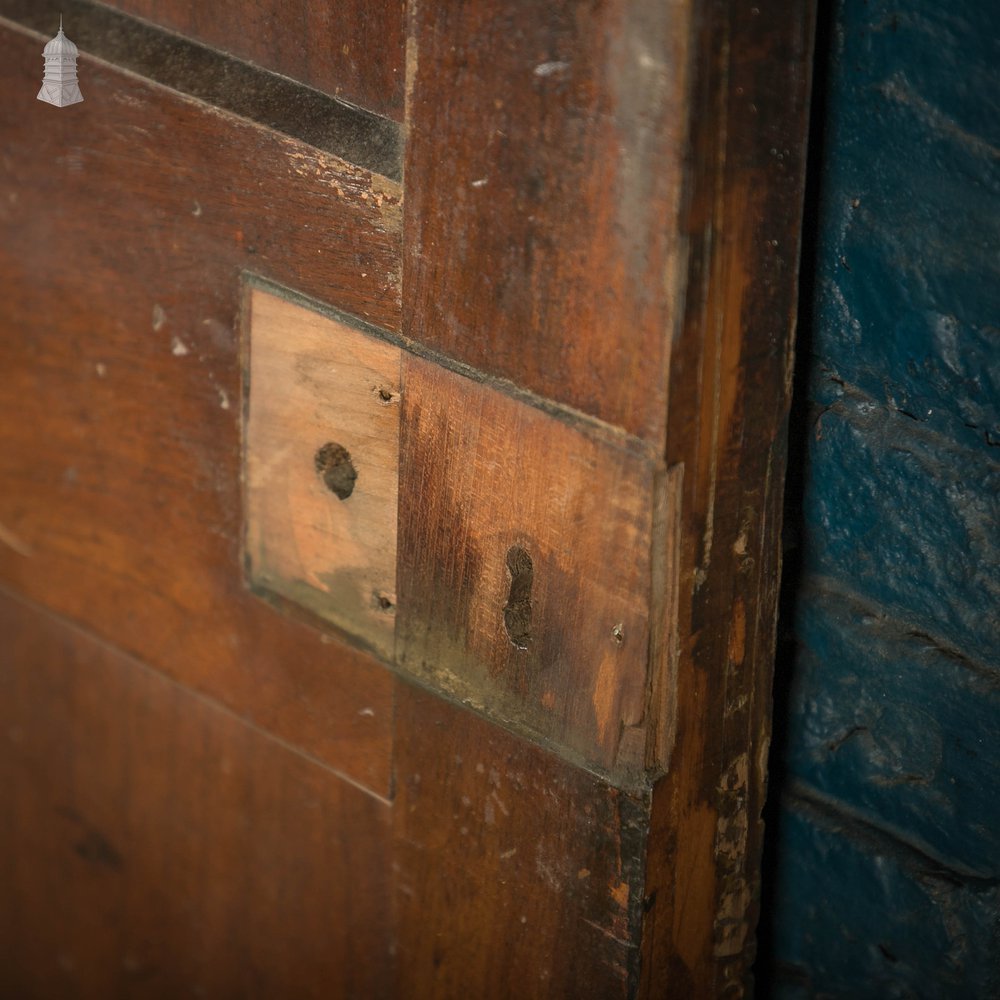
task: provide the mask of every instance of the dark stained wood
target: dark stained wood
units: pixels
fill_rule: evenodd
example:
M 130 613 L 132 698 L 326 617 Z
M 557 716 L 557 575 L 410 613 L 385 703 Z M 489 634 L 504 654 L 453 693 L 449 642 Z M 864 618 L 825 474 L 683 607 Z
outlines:
M 35 38 L 0 28 L 3 156 L 0 160 L 0 372 L 0 580 L 32 599 L 67 615 L 384 795 L 389 788 L 391 679 L 367 658 L 284 618 L 246 591 L 242 572 L 241 447 L 240 273 L 245 267 L 389 327 L 398 327 L 399 189 L 342 161 L 96 63 L 87 64 L 87 100 L 71 109 L 54 109 L 36 101 L 39 54 Z
M 644 833 L 648 816 L 645 804 L 463 709 L 449 705 L 433 695 L 401 683 L 397 713 L 397 796 L 393 813 L 398 976 L 394 995 L 446 998 L 571 997 L 581 1000 L 629 996 L 637 981 Z
M 662 698 L 651 701 L 661 741 L 648 763 L 667 769 L 656 788 L 649 843 L 641 991 L 644 996 L 741 995 L 752 959 L 767 738 L 784 451 L 784 421 L 788 405 L 811 40 L 812 5 L 781 5 L 777 8 L 609 3 L 581 9 L 492 0 L 443 11 L 418 4 L 411 14 L 405 221 L 404 332 L 489 372 L 611 422 L 664 447 L 670 473 L 647 503 L 656 510 L 664 613 L 652 644 L 651 674 L 677 679 L 676 715 Z M 661 495 L 679 499 L 680 518 L 672 526 Z M 455 578 L 475 574 L 457 565 Z
M 542 410 L 486 384 L 449 371 L 421 358 L 404 354 L 400 459 L 400 518 L 396 663 L 425 683 L 537 737 L 633 786 L 644 782 L 651 572 L 652 495 L 657 463 L 635 441 Z
M 0 919 L 21 960 L 13 994 L 58 993 L 73 970 L 103 996 L 139 970 L 170 997 L 196 984 L 217 995 L 281 995 L 281 980 L 342 995 L 739 997 L 752 959 L 767 723 L 812 7 L 617 0 L 583 6 L 480 0 L 410 7 L 404 257 L 401 186 L 288 136 L 84 56 L 86 103 L 62 110 L 38 104 L 38 35 L 0 25 L 0 372 L 0 586 L 48 611 L 0 602 L 0 663 L 16 680 L 0 719 L 25 745 L 0 763 L 16 794 L 0 813 L 4 879 L 17 887 Z M 241 427 L 247 335 L 239 301 L 245 270 L 404 336 L 416 418 L 403 428 L 400 587 L 418 612 L 401 634 L 400 659 L 476 672 L 487 692 L 528 692 L 502 722 L 534 731 L 537 745 L 389 673 L 369 658 L 249 594 L 244 578 Z M 570 624 L 523 679 L 511 649 L 529 633 L 523 557 L 542 538 L 534 613 Z M 622 620 L 627 670 L 595 671 L 608 622 L 582 613 L 603 600 L 633 616 Z M 591 497 L 569 473 L 572 428 L 597 417 Z M 591 512 L 618 503 L 623 553 L 603 545 Z M 430 366 L 436 351 L 504 380 L 479 384 Z M 503 504 L 519 458 L 540 496 Z M 547 717 L 545 673 L 558 674 L 561 699 Z M 557 523 L 568 490 L 582 518 Z
M 2 595 L 0 599 L 0 728 L 4 749 L 0 756 L 0 940 L 0 993 L 10 997 L 57 996 L 379 997 L 389 995 L 390 887 L 387 861 L 390 807 L 215 705 L 60 621 Z
M 748 990 L 759 899 L 759 867 L 769 734 L 787 417 L 790 393 L 814 9 L 812 4 L 742 5 L 711 3 L 700 10 L 698 68 L 690 107 L 692 158 L 686 227 L 691 249 L 684 328 L 673 349 L 666 455 L 673 468 L 684 467 L 679 548 L 679 641 L 676 740 L 670 767 L 654 791 L 646 894 L 651 902 L 643 935 L 644 996 L 740 997 Z
M 0 16 L 36 33 L 39 48 L 49 40 L 62 16 L 83 58 L 81 65 L 83 91 L 88 91 L 87 64 L 95 58 L 228 112 L 233 113 L 397 181 L 402 177 L 402 131 L 398 123 L 347 104 L 277 74 L 219 52 L 140 19 L 117 12 L 91 0 L 0 0 Z
M 404 82 L 404 3 L 399 0 L 255 0 L 134 0 L 105 0 L 111 6 L 146 19 L 385 116 L 402 121 Z
M 686 114 L 688 5 L 684 0 L 657 3 L 616 0 L 599 4 L 545 4 L 530 0 L 484 0 L 465 4 L 413 3 L 409 24 L 406 183 L 405 331 L 408 335 L 476 367 L 609 422 L 661 446 L 664 437 L 670 336 L 677 301 L 678 255 L 684 249 L 677 228 Z

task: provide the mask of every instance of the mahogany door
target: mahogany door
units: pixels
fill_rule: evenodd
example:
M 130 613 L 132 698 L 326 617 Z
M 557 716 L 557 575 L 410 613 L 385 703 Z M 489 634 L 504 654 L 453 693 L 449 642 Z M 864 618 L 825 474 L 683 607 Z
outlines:
M 749 982 L 757 892 L 811 36 L 811 7 L 669 0 L 390 2 L 379 0 L 114 0 L 0 0 L 0 995 L 15 997 L 483 997 L 740 996 Z M 78 50 L 82 102 L 61 108 L 35 99 L 59 16 Z

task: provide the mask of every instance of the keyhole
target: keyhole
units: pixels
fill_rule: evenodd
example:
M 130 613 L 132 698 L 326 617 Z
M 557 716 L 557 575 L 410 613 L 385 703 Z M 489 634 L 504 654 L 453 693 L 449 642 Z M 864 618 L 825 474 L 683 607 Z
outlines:
M 510 577 L 510 588 L 507 602 L 504 608 L 504 622 L 506 631 L 510 640 L 515 647 L 522 650 L 526 649 L 531 639 L 531 591 L 533 580 L 533 565 L 529 554 L 521 546 L 513 546 L 507 551 L 506 564 Z

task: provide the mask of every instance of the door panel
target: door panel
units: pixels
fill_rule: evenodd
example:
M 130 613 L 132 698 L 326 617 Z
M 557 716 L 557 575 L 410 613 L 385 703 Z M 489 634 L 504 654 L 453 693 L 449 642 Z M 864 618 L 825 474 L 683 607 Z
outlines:
M 0 678 L 1 786 L 4 792 L 0 919 L 2 992 L 7 996 L 85 997 L 132 996 L 378 996 L 386 993 L 391 923 L 387 857 L 392 809 L 386 801 L 352 786 L 326 767 L 239 719 L 227 710 L 77 629 L 4 594 L 0 596 Z
M 0 578 L 19 592 L 87 626 L 192 688 L 206 693 L 384 795 L 389 790 L 391 679 L 362 656 L 275 614 L 247 591 L 242 580 L 240 270 L 249 267 L 304 290 L 322 291 L 389 326 L 398 325 L 399 222 L 389 202 L 376 205 L 372 174 L 107 67 L 83 66 L 87 92 L 78 117 L 36 117 L 43 106 L 26 85 L 41 63 L 32 37 L 1 30 L 0 90 L 15 96 L 0 107 L 6 199 L 0 220 L 0 281 L 4 289 L 4 334 L 0 339 L 0 522 L 17 544 L 0 547 Z M 327 228 L 357 233 L 355 245 L 328 238 Z
M 566 996 L 585 998 L 625 997 L 635 988 L 639 972 L 636 936 L 640 923 L 647 804 L 641 797 L 629 795 L 523 739 L 423 690 L 400 684 L 396 712 L 396 789 L 393 817 L 398 970 L 395 996 L 457 997 Z
M 79 27 L 82 104 L 60 109 L 36 101 L 43 46 L 60 14 L 54 0 L 0 0 L 0 670 L 12 695 L 1 708 L 14 749 L 0 764 L 12 795 L 0 809 L 1 925 L 18 947 L 0 956 L 0 989 L 23 993 L 123 995 L 558 997 L 742 995 L 752 957 L 769 689 L 811 31 L 810 4 L 764 8 L 642 0 L 556 6 L 508 0 L 449 5 L 286 4 L 280 23 L 265 0 L 241 7 L 246 23 L 232 27 L 232 5 L 63 3 L 69 36 Z M 328 606 L 248 578 L 268 539 L 248 528 L 247 488 L 261 485 L 246 425 L 248 392 L 279 400 L 306 370 L 324 374 L 272 450 L 306 457 L 307 468 L 267 477 L 275 504 L 297 522 L 296 557 L 321 585 L 332 571 L 309 531 L 330 512 L 295 502 L 352 503 L 319 487 L 328 470 L 313 440 L 347 399 L 344 328 L 361 328 L 400 353 L 397 532 L 357 520 L 374 557 L 357 579 L 397 577 L 398 610 L 379 604 L 380 642 L 366 641 L 326 580 Z M 249 288 L 266 289 L 285 312 L 340 317 L 300 358 L 289 319 L 285 376 L 254 370 Z M 374 448 L 381 484 L 393 485 L 393 448 Z M 404 115 L 396 15 L 406 34 Z M 163 29 L 260 61 L 255 67 Z

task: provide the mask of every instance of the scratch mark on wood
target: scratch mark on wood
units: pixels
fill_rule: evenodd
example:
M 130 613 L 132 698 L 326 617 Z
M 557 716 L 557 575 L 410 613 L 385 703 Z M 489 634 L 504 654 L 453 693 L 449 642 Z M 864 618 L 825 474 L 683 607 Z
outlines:
M 620 946 L 627 948 L 635 948 L 636 946 L 628 940 L 616 936 L 613 932 L 590 919 L 584 917 L 583 922 L 590 926 Z
M 35 554 L 30 545 L 19 537 L 13 532 L 2 524 L 0 524 L 0 542 L 16 553 L 26 558 L 30 558 Z

